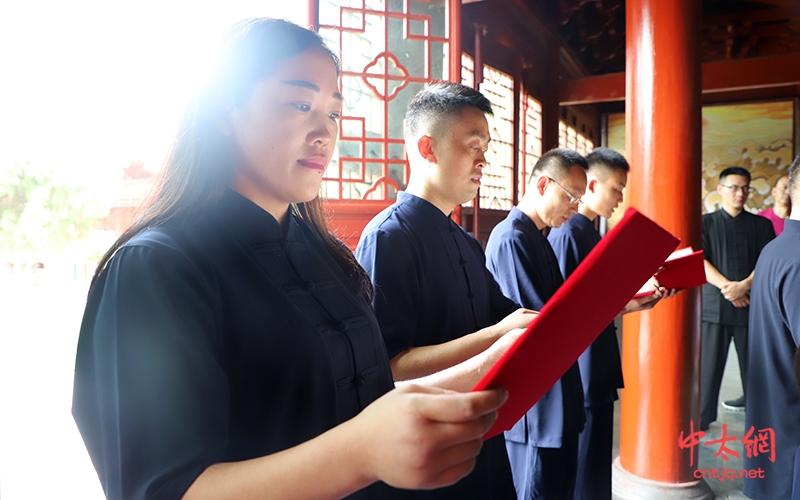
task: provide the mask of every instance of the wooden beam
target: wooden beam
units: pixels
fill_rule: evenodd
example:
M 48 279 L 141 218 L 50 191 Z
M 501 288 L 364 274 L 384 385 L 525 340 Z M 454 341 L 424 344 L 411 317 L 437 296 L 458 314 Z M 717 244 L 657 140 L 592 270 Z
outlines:
M 793 85 L 800 85 L 800 54 L 789 54 L 791 55 L 746 59 L 702 64 L 702 94 L 779 87 Z M 566 80 L 562 83 L 559 93 L 560 106 L 618 101 L 625 100 L 625 73 L 613 73 L 605 75 Z
M 724 92 L 707 93 L 702 95 L 702 104 L 707 105 L 736 102 L 751 102 L 767 100 L 785 100 L 800 97 L 800 86 L 796 85 L 791 85 L 787 86 L 752 89 Z
M 797 0 L 759 0 L 760 2 L 780 7 L 793 8 L 797 8 Z
M 704 93 L 751 89 L 800 84 L 800 54 L 791 54 L 789 55 L 738 60 L 734 61 L 707 63 L 703 65 L 702 76 L 702 88 Z
M 705 16 L 702 20 L 702 25 L 704 29 L 716 26 L 726 26 L 730 24 L 738 25 L 745 22 L 754 23 L 761 23 L 777 21 L 800 17 L 800 12 L 796 6 L 788 8 L 779 7 L 760 10 L 743 11 Z
M 575 105 L 606 102 L 621 101 L 625 101 L 625 73 L 621 72 L 597 76 L 566 80 L 562 82 L 559 92 L 559 101 L 561 106 Z

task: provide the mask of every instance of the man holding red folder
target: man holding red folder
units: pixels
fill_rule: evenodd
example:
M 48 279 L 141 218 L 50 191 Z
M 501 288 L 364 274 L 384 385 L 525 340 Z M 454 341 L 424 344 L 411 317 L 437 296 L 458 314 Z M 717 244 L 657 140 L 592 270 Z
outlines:
M 623 387 L 621 359 L 615 327 L 612 322 L 581 356 L 578 361 L 584 392 L 585 426 L 579 437 L 578 452 L 578 468 L 574 499 L 610 500 L 612 496 L 611 484 L 614 411 L 614 401 L 618 399 L 617 390 Z M 609 219 L 622 200 L 630 167 L 624 157 L 616 151 L 606 148 L 597 148 L 586 157 L 588 165 L 587 178 L 587 189 L 577 213 L 561 226 L 552 230 L 548 236 L 565 280 L 571 274 L 601 240 L 600 234 L 595 228 L 595 221 L 599 215 Z M 652 308 L 661 299 L 661 290 L 657 289 L 654 293 L 631 301 L 621 314 Z
M 555 254 L 542 231 L 545 227 L 559 227 L 577 211 L 586 187 L 586 160 L 577 152 L 567 149 L 555 149 L 544 154 L 535 165 L 527 191 L 517 206 L 493 230 L 486 245 L 487 266 L 495 277 L 504 294 L 526 307 L 539 311 L 564 282 Z M 584 424 L 583 393 L 579 369 L 576 362 L 505 436 L 518 499 L 569 499 L 573 497 L 577 467 L 578 436 Z
M 479 189 L 490 133 L 485 114 L 491 113 L 491 104 L 480 92 L 456 83 L 438 82 L 426 87 L 409 101 L 404 130 L 405 142 L 411 173 L 407 190 L 398 194 L 397 201 L 379 214 L 365 227 L 355 253 L 358 260 L 371 277 L 375 288 L 374 310 L 380 325 L 395 380 L 408 380 L 438 372 L 483 352 L 512 329 L 526 327 L 536 313 L 522 309 L 503 295 L 494 279 L 485 267 L 485 257 L 481 245 L 448 216 L 454 207 L 475 197 Z M 468 498 L 491 500 L 510 500 L 516 497 L 503 437 L 497 436 L 484 442 L 473 472 L 454 485 L 440 490 L 416 493 L 416 498 L 461 500 Z M 462 389 L 469 390 L 482 374 L 476 373 L 476 379 Z

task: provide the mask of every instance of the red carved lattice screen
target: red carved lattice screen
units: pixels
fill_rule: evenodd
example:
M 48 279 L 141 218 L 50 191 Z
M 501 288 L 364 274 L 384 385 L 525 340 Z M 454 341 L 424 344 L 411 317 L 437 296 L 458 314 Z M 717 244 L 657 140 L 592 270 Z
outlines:
M 318 9 L 320 33 L 339 54 L 342 68 L 340 80 L 345 103 L 339 134 L 338 150 L 326 172 L 323 182 L 323 195 L 329 199 L 390 200 L 407 185 L 408 172 L 403 143 L 403 120 L 408 100 L 430 79 L 446 79 L 450 78 L 451 23 L 458 23 L 456 0 L 320 0 Z

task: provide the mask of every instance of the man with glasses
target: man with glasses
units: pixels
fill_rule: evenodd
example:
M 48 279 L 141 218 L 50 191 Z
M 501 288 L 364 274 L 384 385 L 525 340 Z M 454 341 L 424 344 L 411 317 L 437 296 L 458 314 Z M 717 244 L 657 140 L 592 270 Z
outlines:
M 792 206 L 788 187 L 789 183 L 789 175 L 782 175 L 777 181 L 771 192 L 774 199 L 774 206 L 757 213 L 759 215 L 768 219 L 772 222 L 776 237 L 783 231 L 785 221 L 790 215 Z
M 524 307 L 540 310 L 564 281 L 553 249 L 542 231 L 546 228 L 559 227 L 577 212 L 586 188 L 587 161 L 577 152 L 567 149 L 554 149 L 544 154 L 534 166 L 527 190 L 518 204 L 491 232 L 486 248 L 487 264 L 504 294 Z M 505 436 L 518 499 L 572 499 L 577 471 L 578 436 L 584 425 L 583 392 L 578 364 L 575 363 Z
M 735 342 L 744 396 L 723 402 L 722 406 L 731 411 L 744 411 L 748 369 L 747 355 L 749 302 L 749 293 L 757 260 L 764 246 L 775 237 L 770 221 L 747 212 L 744 208 L 750 189 L 751 174 L 743 167 L 729 167 L 721 172 L 717 190 L 722 200 L 722 209 L 703 215 L 702 223 L 704 262 L 708 283 L 703 286 L 701 377 L 701 430 L 706 430 L 717 418 L 717 405 L 723 372 L 731 339 Z
M 574 499 L 612 500 L 612 474 L 614 418 L 614 401 L 618 399 L 618 389 L 623 387 L 621 358 L 616 329 L 612 321 L 578 360 L 584 393 L 585 426 L 578 439 L 578 467 Z M 627 184 L 630 167 L 624 156 L 610 148 L 598 147 L 586 156 L 588 166 L 586 191 L 578 212 L 559 228 L 553 228 L 548 236 L 565 280 L 570 276 L 601 240 L 601 236 L 595 226 L 598 217 L 610 218 L 623 199 L 623 192 Z M 676 292 L 657 288 L 653 294 L 631 299 L 619 315 L 651 308 L 664 296 L 670 296 Z

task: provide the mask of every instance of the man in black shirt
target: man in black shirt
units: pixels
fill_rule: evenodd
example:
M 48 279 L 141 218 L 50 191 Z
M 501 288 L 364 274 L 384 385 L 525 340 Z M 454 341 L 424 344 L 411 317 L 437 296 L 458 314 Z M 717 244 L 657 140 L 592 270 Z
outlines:
M 705 430 L 717 418 L 717 403 L 725 363 L 731 338 L 735 344 L 739 362 L 743 391 L 747 384 L 747 346 L 749 303 L 749 294 L 757 258 L 766 244 L 775 237 L 770 221 L 747 212 L 744 208 L 750 189 L 751 174 L 743 167 L 730 167 L 722 171 L 717 189 L 722 199 L 722 210 L 703 215 L 702 227 L 705 271 L 708 282 L 703 288 L 702 345 L 701 368 L 701 429 Z M 729 410 L 744 411 L 745 395 L 734 400 L 724 402 L 723 406 Z

